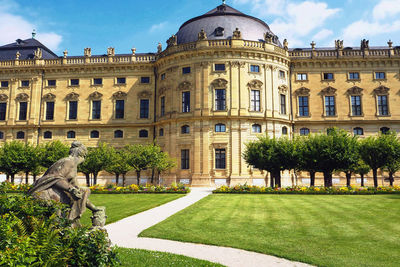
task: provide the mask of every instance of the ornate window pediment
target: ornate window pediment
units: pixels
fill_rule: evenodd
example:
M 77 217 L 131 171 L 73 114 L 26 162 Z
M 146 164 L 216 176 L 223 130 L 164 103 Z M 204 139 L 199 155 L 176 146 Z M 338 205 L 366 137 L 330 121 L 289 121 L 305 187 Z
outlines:
M 190 90 L 191 88 L 191 83 L 187 81 L 185 81 L 181 83 L 178 85 L 178 90 Z
M 324 95 L 335 95 L 337 91 L 338 90 L 334 88 L 330 86 L 326 88 L 321 91 L 321 94 Z
M 214 88 L 226 88 L 226 87 L 228 83 L 229 82 L 224 79 L 220 79 L 222 78 L 214 80 L 211 84 Z
M 8 96 L 4 94 L 0 94 L 0 101 L 7 101 L 8 100 Z
M 147 98 L 151 97 L 152 93 L 148 91 L 141 91 L 143 92 L 139 92 L 138 95 L 139 98 Z
M 72 92 L 66 96 L 65 99 L 68 101 L 77 101 L 79 97 L 79 94 L 75 93 L 76 92 Z
M 381 86 L 377 88 L 374 91 L 374 93 L 377 95 L 383 95 L 387 94 L 385 95 L 389 94 L 389 91 L 390 89 L 384 86 Z
M 303 87 L 300 88 L 295 91 L 295 94 L 298 96 L 306 96 L 310 95 L 310 89 Z
M 96 91 L 91 94 L 89 96 L 90 99 L 97 100 L 102 98 L 103 94 L 100 93 Z
M 120 91 L 119 91 L 115 93 L 114 92 L 113 97 L 116 99 L 123 99 L 127 97 L 127 93 Z
M 51 101 L 55 99 L 56 97 L 54 94 L 50 93 L 49 93 L 45 95 L 44 94 L 43 99 L 47 101 Z
M 282 85 L 278 87 L 278 90 L 280 94 L 287 94 L 288 90 L 288 87 L 286 85 Z
M 353 87 L 349 89 L 348 89 L 347 93 L 350 95 L 361 95 L 363 91 L 363 89 L 357 86 L 355 86 Z
M 251 89 L 261 89 L 263 85 L 263 81 L 262 83 L 260 80 L 253 80 L 248 83 L 248 87 Z
M 26 101 L 30 98 L 29 97 L 26 93 L 21 93 L 17 95 L 16 98 L 17 101 Z
M 165 92 L 169 89 L 167 87 L 163 87 L 159 90 L 159 94 L 161 95 L 165 94 Z

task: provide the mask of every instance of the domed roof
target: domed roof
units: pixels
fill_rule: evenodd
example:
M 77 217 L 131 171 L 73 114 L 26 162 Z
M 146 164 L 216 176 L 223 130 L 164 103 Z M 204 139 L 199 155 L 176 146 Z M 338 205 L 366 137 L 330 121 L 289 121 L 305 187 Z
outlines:
M 181 44 L 198 41 L 198 33 L 203 29 L 207 35 L 208 40 L 231 39 L 234 31 L 238 28 L 241 33 L 244 40 L 257 41 L 265 41 L 264 35 L 267 33 L 274 35 L 267 24 L 261 20 L 243 13 L 225 4 L 223 4 L 201 16 L 196 17 L 189 20 L 182 25 L 176 35 L 178 44 Z M 276 37 L 275 43 L 281 46 Z

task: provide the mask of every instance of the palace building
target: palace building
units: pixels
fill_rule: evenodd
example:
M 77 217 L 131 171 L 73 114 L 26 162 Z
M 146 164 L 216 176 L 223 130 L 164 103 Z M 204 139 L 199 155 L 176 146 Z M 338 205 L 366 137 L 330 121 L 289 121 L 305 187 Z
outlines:
M 70 56 L 66 50 L 61 57 L 55 54 L 34 38 L 0 46 L 0 141 L 18 140 L 35 143 L 57 140 L 68 142 L 80 140 L 87 146 L 95 146 L 100 142 L 107 142 L 119 148 L 127 144 L 150 143 L 154 140 L 177 161 L 177 167 L 163 177 L 165 184 L 175 181 L 196 186 L 247 183 L 260 185 L 267 181 L 266 174 L 248 167 L 242 156 L 246 143 L 266 133 L 272 137 L 303 135 L 326 131 L 332 127 L 340 127 L 356 135 L 367 136 L 390 130 L 400 131 L 400 48 L 389 41 L 386 47 L 371 47 L 368 40 L 363 40 L 360 47 L 345 47 L 340 39 L 331 48 L 318 48 L 313 41 L 310 48 L 289 48 L 289 41 L 279 39 L 264 21 L 242 13 L 225 3 L 203 15 L 190 19 L 181 26 L 176 34 L 169 38 L 165 49 L 159 44 L 157 52 L 148 54 L 136 53 L 136 48 L 127 54 L 116 54 L 114 48 L 107 48 L 107 55 L 92 55 L 90 47 L 85 49 L 83 56 Z M 282 184 L 291 185 L 295 175 L 286 174 Z M 103 182 L 111 181 L 111 175 L 103 173 Z M 345 183 L 345 179 L 336 178 L 336 184 Z M 306 182 L 296 178 L 296 183 Z M 133 172 L 130 181 L 135 181 Z

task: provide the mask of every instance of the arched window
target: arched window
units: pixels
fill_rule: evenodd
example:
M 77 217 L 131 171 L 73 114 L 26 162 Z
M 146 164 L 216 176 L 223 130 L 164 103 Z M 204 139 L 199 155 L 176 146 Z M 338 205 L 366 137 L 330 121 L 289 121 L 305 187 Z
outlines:
M 123 138 L 123 131 L 121 130 L 118 130 L 114 131 L 114 138 Z
M 181 133 L 184 134 L 189 134 L 190 132 L 190 127 L 187 125 L 185 125 L 181 127 Z
M 159 135 L 160 137 L 164 136 L 164 129 L 162 128 L 160 129 L 159 130 Z
M 225 124 L 224 124 L 218 123 L 220 124 L 216 124 L 215 127 L 215 132 L 226 132 L 226 128 Z
M 287 135 L 288 133 L 288 129 L 285 125 L 283 128 L 282 126 L 282 133 L 283 135 Z
M 142 138 L 147 138 L 148 136 L 148 131 L 146 130 L 140 130 L 139 133 L 139 137 Z
M 75 131 L 68 131 L 67 134 L 67 138 L 72 139 L 76 137 L 76 135 Z
M 380 127 L 380 132 L 383 134 L 388 134 L 390 130 L 390 128 L 386 127 L 382 127 L 381 129 Z
M 99 138 L 99 131 L 95 130 L 93 130 L 92 132 L 91 130 L 90 137 L 91 138 Z
M 4 132 L 0 131 L 0 139 L 4 139 Z
M 310 130 L 307 128 L 301 128 L 300 130 L 300 134 L 301 136 L 305 136 L 310 134 Z
M 51 139 L 52 137 L 52 132 L 50 131 L 45 131 L 43 135 L 43 138 L 46 139 Z
M 364 135 L 364 133 L 363 128 L 357 127 L 353 129 L 354 136 L 355 135 Z
M 18 133 L 17 131 L 16 138 L 19 139 L 25 139 L 25 132 L 21 131 L 20 131 Z
M 252 127 L 252 132 L 255 133 L 261 133 L 261 125 L 257 124 L 253 124 Z

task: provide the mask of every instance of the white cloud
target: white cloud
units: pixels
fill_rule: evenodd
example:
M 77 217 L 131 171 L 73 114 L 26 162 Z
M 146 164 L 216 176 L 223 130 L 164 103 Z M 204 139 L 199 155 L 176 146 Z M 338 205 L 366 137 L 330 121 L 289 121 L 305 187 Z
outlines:
M 168 22 L 160 22 L 162 23 L 152 25 L 149 31 L 152 33 L 163 30 L 168 24 Z
M 373 9 L 373 18 L 376 20 L 383 20 L 389 18 L 387 17 L 392 17 L 400 13 L 400 0 L 381 0 Z
M 311 38 L 315 41 L 318 41 L 323 40 L 332 35 L 333 35 L 333 31 L 327 29 L 323 29 L 320 31 Z

